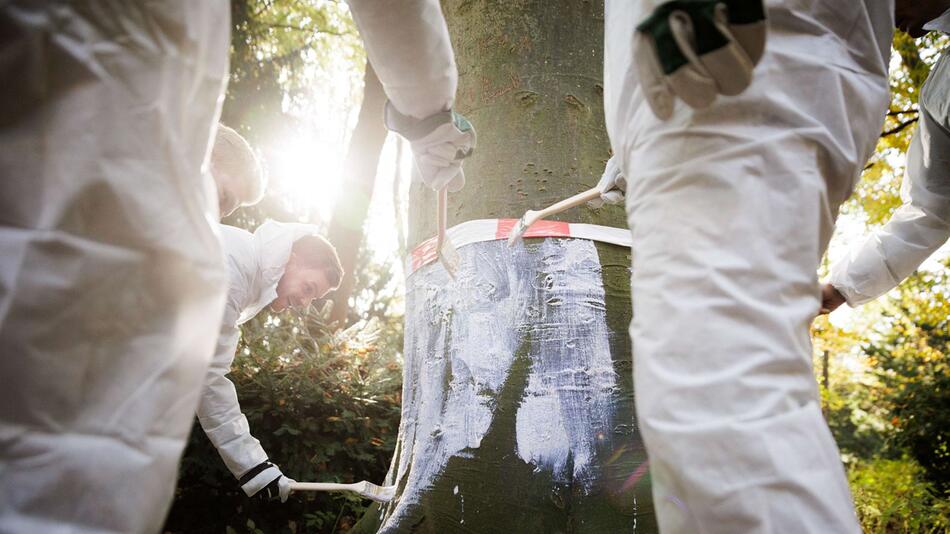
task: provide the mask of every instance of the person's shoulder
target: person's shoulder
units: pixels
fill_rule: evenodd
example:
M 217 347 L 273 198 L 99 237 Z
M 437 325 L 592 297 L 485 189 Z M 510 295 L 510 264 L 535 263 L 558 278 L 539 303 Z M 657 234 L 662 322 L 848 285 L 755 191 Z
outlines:
M 240 314 L 246 308 L 251 297 L 251 291 L 259 271 L 259 256 L 254 235 L 246 230 L 236 227 L 222 224 L 219 229 L 230 279 L 225 318 L 225 322 L 231 321 L 236 324 Z
M 244 229 L 232 226 L 221 224 L 219 227 L 222 245 L 225 253 L 228 257 L 241 256 L 247 255 L 253 251 L 255 247 L 255 243 L 253 234 Z
M 245 229 L 225 224 L 219 224 L 219 229 L 223 240 L 228 241 L 232 240 L 238 242 L 242 241 L 253 240 L 253 234 Z
M 250 283 L 259 267 L 260 259 L 257 245 L 253 234 L 244 229 L 221 224 L 220 229 L 221 239 L 226 258 L 227 265 L 231 271 L 232 285 L 240 281 L 235 278 L 241 278 L 241 285 L 245 285 Z

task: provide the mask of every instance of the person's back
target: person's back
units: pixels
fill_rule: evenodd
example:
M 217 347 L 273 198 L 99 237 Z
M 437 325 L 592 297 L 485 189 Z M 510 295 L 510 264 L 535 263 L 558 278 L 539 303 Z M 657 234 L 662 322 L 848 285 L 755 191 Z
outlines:
M 218 238 L 210 222 L 216 218 L 211 179 L 202 171 L 227 72 L 230 10 L 222 0 L 164 0 L 156 2 L 0 2 L 0 247 L 0 532 L 149 532 L 159 530 L 173 495 L 178 463 L 187 438 L 213 344 L 213 329 L 220 318 L 226 281 Z

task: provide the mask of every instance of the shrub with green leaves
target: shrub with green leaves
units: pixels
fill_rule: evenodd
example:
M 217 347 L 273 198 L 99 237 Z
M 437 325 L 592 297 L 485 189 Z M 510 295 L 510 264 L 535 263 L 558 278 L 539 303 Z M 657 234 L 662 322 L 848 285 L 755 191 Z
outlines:
M 852 464 L 849 473 L 849 480 L 855 501 L 856 510 L 864 530 L 867 534 L 888 533 L 942 533 L 950 531 L 950 501 L 938 497 L 932 486 L 923 476 L 924 469 L 912 459 L 907 457 L 898 460 L 880 459 Z
M 302 316 L 264 312 L 244 326 L 242 340 L 229 377 L 234 382 L 253 435 L 258 438 L 271 459 L 288 476 L 299 481 L 352 482 L 364 479 L 379 483 L 387 470 L 399 425 L 401 385 L 401 320 L 361 322 L 346 330 L 331 333 L 322 320 L 327 316 L 325 310 L 313 310 Z M 287 503 L 260 501 L 246 497 L 197 423 L 181 465 L 180 479 L 173 508 L 165 526 L 165 532 L 346 532 L 370 503 L 350 494 L 294 493 Z
M 887 408 L 891 415 L 891 423 L 895 430 L 893 441 L 910 455 L 924 470 L 924 476 L 944 498 L 950 499 L 950 295 L 945 290 L 950 286 L 950 260 L 945 271 L 933 273 L 920 272 L 909 278 L 900 288 L 900 298 L 891 298 L 885 329 L 877 339 L 865 347 L 881 387 L 877 391 L 878 404 Z

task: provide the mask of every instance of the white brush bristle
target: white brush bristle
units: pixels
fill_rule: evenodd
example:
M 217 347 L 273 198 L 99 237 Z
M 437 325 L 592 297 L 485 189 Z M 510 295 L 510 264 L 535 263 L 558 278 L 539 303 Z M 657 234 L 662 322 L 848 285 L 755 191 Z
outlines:
M 376 502 L 390 502 L 395 496 L 396 486 L 380 486 L 373 484 L 367 483 L 366 491 L 362 495 Z

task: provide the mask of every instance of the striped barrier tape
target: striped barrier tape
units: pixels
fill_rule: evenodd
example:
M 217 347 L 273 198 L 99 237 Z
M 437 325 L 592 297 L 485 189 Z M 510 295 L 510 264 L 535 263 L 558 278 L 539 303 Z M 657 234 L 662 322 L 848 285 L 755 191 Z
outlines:
M 524 233 L 523 238 L 542 238 L 547 237 L 584 239 L 603 242 L 626 247 L 631 247 L 630 231 L 626 229 L 590 224 L 543 220 L 535 223 Z M 512 230 L 518 224 L 518 219 L 479 219 L 464 222 L 447 229 L 447 235 L 456 248 L 479 242 L 498 240 L 507 240 Z M 407 261 L 407 276 L 422 267 L 438 260 L 435 236 L 421 243 L 412 250 Z

